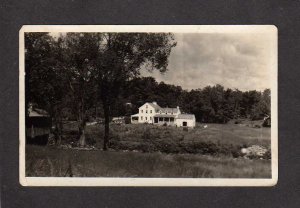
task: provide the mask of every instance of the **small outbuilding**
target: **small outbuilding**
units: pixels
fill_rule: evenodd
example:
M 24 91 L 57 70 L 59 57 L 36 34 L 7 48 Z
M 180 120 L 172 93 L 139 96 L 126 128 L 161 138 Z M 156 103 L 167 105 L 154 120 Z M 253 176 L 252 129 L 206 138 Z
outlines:
M 196 120 L 194 114 L 179 114 L 176 119 L 176 126 L 179 127 L 187 127 L 194 128 L 196 124 Z
M 33 110 L 30 107 L 29 111 L 29 115 L 26 119 L 26 142 L 29 144 L 33 144 L 46 145 L 48 141 L 49 133 L 50 135 L 51 124 L 51 120 L 49 116 L 45 111 L 41 110 Z

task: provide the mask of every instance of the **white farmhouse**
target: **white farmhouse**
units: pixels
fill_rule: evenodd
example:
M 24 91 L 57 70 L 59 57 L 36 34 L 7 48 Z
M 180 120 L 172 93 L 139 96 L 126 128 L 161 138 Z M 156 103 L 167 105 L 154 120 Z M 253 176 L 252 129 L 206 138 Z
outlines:
M 159 106 L 156 102 L 152 102 L 152 103 L 147 102 L 139 108 L 139 113 L 131 116 L 131 123 L 146 123 L 162 125 L 164 124 L 173 126 L 184 127 L 195 127 L 196 123 L 194 114 L 181 114 L 180 108 L 177 105 L 177 108 L 163 108 Z

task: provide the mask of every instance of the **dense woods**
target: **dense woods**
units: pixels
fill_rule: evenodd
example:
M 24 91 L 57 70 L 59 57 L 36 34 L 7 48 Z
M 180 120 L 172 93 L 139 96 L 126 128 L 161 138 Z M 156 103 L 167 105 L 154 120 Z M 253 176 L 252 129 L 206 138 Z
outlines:
M 26 110 L 30 102 L 34 107 L 46 110 L 52 119 L 54 128 L 53 132 L 59 144 L 62 128 L 62 120 L 77 120 L 78 126 L 78 140 L 81 145 L 85 145 L 85 127 L 88 120 L 99 118 L 104 118 L 105 130 L 104 148 L 105 150 L 109 132 L 109 121 L 112 116 L 129 116 L 136 113 L 138 108 L 146 102 L 156 101 L 162 107 L 174 107 L 179 106 L 183 112 L 195 114 L 197 122 L 226 123 L 231 119 L 246 118 L 254 120 L 261 119 L 265 116 L 270 114 L 270 90 L 266 89 L 262 92 L 254 90 L 243 92 L 237 89 L 227 89 L 220 85 L 208 86 L 201 89 L 186 90 L 179 86 L 171 85 L 162 82 L 158 83 L 153 77 L 140 77 L 140 70 L 145 69 L 149 71 L 157 70 L 167 73 L 168 59 L 172 48 L 177 45 L 172 34 L 162 33 L 157 34 L 137 33 L 133 34 L 111 33 L 71 33 L 55 38 L 47 33 L 26 33 L 25 38 L 25 65 L 26 77 L 25 81 L 26 95 Z
M 158 83 L 153 77 L 143 77 L 139 78 L 136 78 L 128 82 L 121 95 L 119 96 L 117 104 L 114 108 L 113 116 L 130 115 L 136 113 L 139 107 L 146 102 L 150 102 L 155 101 L 163 107 L 173 107 L 180 106 L 181 110 L 186 113 L 194 113 L 197 121 L 207 123 L 227 123 L 230 119 L 247 118 L 253 120 L 263 119 L 265 116 L 270 115 L 270 90 L 266 89 L 262 92 L 254 90 L 243 92 L 237 89 L 227 89 L 220 85 L 208 86 L 202 89 L 195 89 L 188 91 L 183 89 L 179 86 L 172 85 L 162 82 Z M 131 108 L 127 103 L 131 103 Z

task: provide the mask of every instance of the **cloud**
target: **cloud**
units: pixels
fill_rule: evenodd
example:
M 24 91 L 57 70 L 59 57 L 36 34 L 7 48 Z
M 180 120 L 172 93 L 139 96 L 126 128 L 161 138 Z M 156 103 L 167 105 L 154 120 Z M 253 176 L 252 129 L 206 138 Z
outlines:
M 193 89 L 202 88 L 208 85 L 220 84 L 229 88 L 237 88 L 243 90 L 261 90 L 271 87 L 270 73 L 271 69 L 270 56 L 270 44 L 266 35 L 260 34 L 248 34 L 245 33 L 241 34 L 175 34 L 177 45 L 172 51 L 169 60 L 169 70 L 164 75 L 156 71 L 151 73 L 142 70 L 142 76 L 152 76 L 159 81 L 163 81 L 170 84 L 180 85 L 185 89 Z

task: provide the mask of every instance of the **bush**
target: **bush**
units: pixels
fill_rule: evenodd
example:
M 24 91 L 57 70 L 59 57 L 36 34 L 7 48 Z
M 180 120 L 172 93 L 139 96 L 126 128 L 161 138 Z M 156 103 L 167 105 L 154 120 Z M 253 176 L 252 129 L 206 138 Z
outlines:
M 243 122 L 241 120 L 237 120 L 233 123 L 236 124 L 241 124 Z
M 261 128 L 261 125 L 256 124 L 255 123 L 254 128 Z
M 86 139 L 86 144 L 89 146 L 94 146 L 96 144 L 96 140 L 94 138 L 88 137 Z

